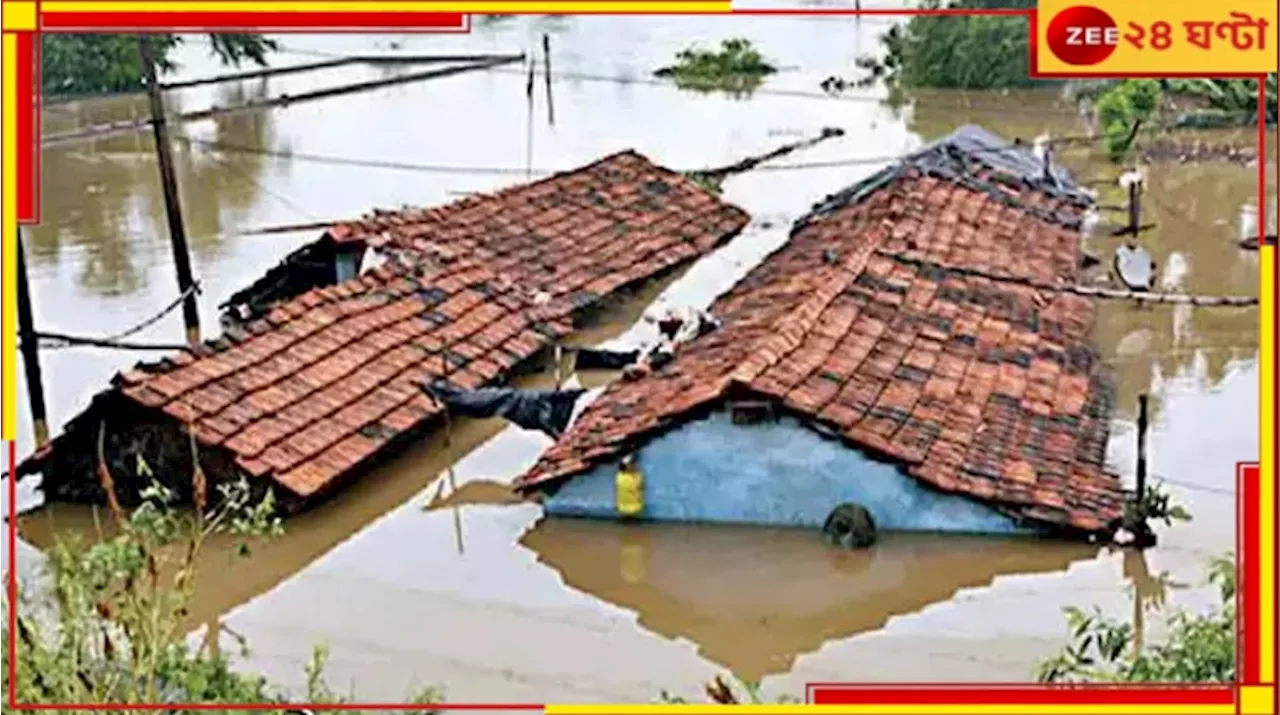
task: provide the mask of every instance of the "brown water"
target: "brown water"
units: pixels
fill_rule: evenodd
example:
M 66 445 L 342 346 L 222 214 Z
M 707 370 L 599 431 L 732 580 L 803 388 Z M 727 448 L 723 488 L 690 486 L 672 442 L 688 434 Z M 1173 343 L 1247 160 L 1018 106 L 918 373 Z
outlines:
M 1129 585 L 1172 579 L 1162 594 L 1179 606 L 1202 607 L 1213 595 L 1199 586 L 1203 561 L 1234 545 L 1234 463 L 1258 455 L 1257 312 L 1238 309 L 1143 308 L 1109 303 L 1095 335 L 1118 380 L 1113 466 L 1131 474 L 1133 409 L 1139 392 L 1153 394 L 1152 468 L 1197 518 L 1161 534 L 1162 543 L 1142 560 L 1072 545 L 956 537 L 891 536 L 869 553 L 833 553 L 807 532 L 540 521 L 538 506 L 487 504 L 549 444 L 547 438 L 490 420 L 462 422 L 289 524 L 286 536 L 239 559 L 229 543 L 214 543 L 203 562 L 192 626 L 222 618 L 254 647 L 248 664 L 287 685 L 298 685 L 313 643 L 328 642 L 333 680 L 370 699 L 395 699 L 414 685 L 441 684 L 452 700 L 649 700 L 662 689 L 697 697 L 701 681 L 727 669 L 764 682 L 767 691 L 800 693 L 806 680 L 1022 680 L 1063 641 L 1062 606 L 1097 604 L 1121 618 L 1133 614 Z M 258 227 L 353 216 L 376 206 L 436 203 L 521 180 L 527 168 L 559 170 L 629 146 L 677 169 L 719 165 L 837 125 L 849 134 L 778 164 L 853 159 L 847 166 L 801 169 L 773 166 L 728 180 L 725 194 L 756 218 L 744 235 L 669 284 L 636 298 L 580 341 L 635 343 L 651 329 L 637 318 L 649 302 L 703 306 L 785 238 L 786 225 L 819 198 L 881 168 L 869 159 L 901 153 L 968 121 L 1023 138 L 1084 133 L 1079 116 L 1049 95 L 921 95 L 899 112 L 872 96 L 830 99 L 816 92 L 819 80 L 847 69 L 887 23 L 849 18 L 570 18 L 517 18 L 478 28 L 470 37 L 287 36 L 278 64 L 399 44 L 405 52 L 507 52 L 530 48 L 544 30 L 554 38 L 556 126 L 536 106 L 530 147 L 521 69 L 466 75 L 265 111 L 228 115 L 183 127 L 187 136 L 296 156 L 207 151 L 179 142 L 179 177 L 208 332 L 215 329 L 215 305 L 315 233 L 240 236 Z M 27 237 L 37 321 L 48 331 L 89 334 L 115 333 L 150 315 L 176 295 L 149 135 L 134 133 L 44 149 L 44 224 Z M 1216 294 L 1255 294 L 1259 256 L 1234 248 L 1240 206 L 1256 199 L 1256 170 L 1235 165 L 1151 167 L 1148 216 L 1159 228 L 1144 237 L 1170 289 Z M 746 36 L 785 69 L 749 100 L 687 94 L 648 82 L 648 73 L 687 44 Z M 78 349 L 43 354 L 48 405 L 55 425 L 71 417 L 109 377 L 138 356 Z M 379 69 L 348 68 L 178 93 L 173 107 L 190 110 L 377 76 Z M 48 108 L 45 132 L 139 115 L 140 100 L 121 97 Z M 90 511 L 57 504 L 24 517 L 23 536 L 44 548 L 60 533 L 86 530 Z M 334 165 L 300 155 L 322 155 L 436 165 L 415 170 Z M 1115 175 L 1116 169 L 1079 151 L 1062 157 L 1086 179 Z M 183 334 L 176 314 L 133 339 L 173 343 Z M 184 75 L 218 72 L 197 43 L 186 50 Z M 39 555 L 24 544 L 18 570 L 32 574 Z M 28 416 L 22 405 L 19 452 L 30 451 Z M 20 509 L 39 503 L 29 483 L 21 485 Z M 1114 239 L 1098 238 L 1092 248 L 1108 256 Z M 570 378 L 597 387 L 607 374 Z

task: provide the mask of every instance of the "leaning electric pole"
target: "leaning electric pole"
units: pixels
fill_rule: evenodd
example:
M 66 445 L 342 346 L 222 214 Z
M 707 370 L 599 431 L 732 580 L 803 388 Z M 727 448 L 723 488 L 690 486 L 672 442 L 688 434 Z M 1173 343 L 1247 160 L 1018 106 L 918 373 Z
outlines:
M 183 313 L 187 341 L 193 345 L 201 340 L 197 302 L 181 209 L 176 176 L 173 164 L 161 91 L 158 80 L 151 38 L 142 34 L 139 38 L 141 58 L 149 101 L 155 145 L 176 272 L 183 305 Z

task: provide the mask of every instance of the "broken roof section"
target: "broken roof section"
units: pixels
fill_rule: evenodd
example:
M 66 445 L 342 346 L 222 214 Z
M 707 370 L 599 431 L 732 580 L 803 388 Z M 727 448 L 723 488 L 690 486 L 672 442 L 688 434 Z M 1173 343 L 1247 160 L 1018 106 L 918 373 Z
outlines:
M 574 171 L 437 209 L 378 215 L 366 221 L 334 227 L 330 240 L 368 239 L 390 249 L 390 262 L 351 281 L 312 290 L 271 307 L 264 315 L 229 328 L 225 336 L 192 352 L 118 375 L 107 395 L 122 397 L 190 428 L 201 445 L 228 451 L 239 468 L 256 477 L 270 477 L 299 497 L 308 497 L 382 450 L 392 440 L 429 422 L 442 408 L 419 390 L 420 383 L 444 378 L 458 387 L 472 388 L 507 378 L 513 367 L 570 330 L 578 309 L 702 254 L 736 234 L 747 223 L 746 213 L 717 199 L 686 178 L 655 165 L 634 152 L 622 152 Z M 68 433 L 99 425 L 87 412 L 69 423 L 67 431 L 19 467 L 20 474 L 38 471 Z
M 1088 341 L 1096 307 L 1088 297 L 1025 286 L 1026 279 L 1069 287 L 1079 279 L 1080 220 L 1090 201 L 1055 169 L 1051 181 L 1027 149 L 1012 146 L 977 128 L 967 128 L 826 201 L 795 225 L 791 239 L 711 306 L 724 326 L 681 347 L 674 362 L 641 379 L 612 385 L 518 483 L 525 490 L 549 486 L 612 459 L 737 394 L 773 398 L 815 428 L 875 455 L 899 462 L 907 474 L 943 491 L 970 495 L 1029 521 L 1073 530 L 1098 531 L 1121 515 L 1124 494 L 1117 479 L 1103 471 L 1111 394 Z

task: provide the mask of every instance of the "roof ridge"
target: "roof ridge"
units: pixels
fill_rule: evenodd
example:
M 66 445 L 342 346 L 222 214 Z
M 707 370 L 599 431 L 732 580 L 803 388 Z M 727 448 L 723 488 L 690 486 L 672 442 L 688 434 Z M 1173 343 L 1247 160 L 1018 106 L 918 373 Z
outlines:
M 356 228 L 368 221 L 374 220 L 382 216 L 403 216 L 410 213 L 415 214 L 421 219 L 429 217 L 441 218 L 451 211 L 472 206 L 481 202 L 499 200 L 521 191 L 527 191 L 574 174 L 588 172 L 600 166 L 624 157 L 634 157 L 654 167 L 678 176 L 682 175 L 666 166 L 659 164 L 632 147 L 615 152 L 582 165 L 561 170 L 536 179 L 504 186 L 491 191 L 478 191 L 443 204 L 428 206 L 405 206 L 398 210 L 388 209 L 374 209 L 358 218 L 336 222 L 325 231 L 339 241 L 351 239 L 353 235 L 360 233 Z M 373 236 L 380 232 L 370 231 L 368 235 Z M 343 235 L 334 235 L 335 230 Z

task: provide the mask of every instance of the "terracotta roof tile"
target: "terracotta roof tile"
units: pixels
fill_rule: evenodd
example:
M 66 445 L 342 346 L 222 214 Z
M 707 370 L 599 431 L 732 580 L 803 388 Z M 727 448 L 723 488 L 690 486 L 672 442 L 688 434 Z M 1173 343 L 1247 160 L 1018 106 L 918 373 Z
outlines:
M 1117 479 L 1103 472 L 1108 391 L 1087 342 L 1095 311 L 1091 300 L 1063 292 L 1038 291 L 1016 282 L 1019 278 L 1066 285 L 1077 280 L 1080 235 L 1070 220 L 1081 213 L 1079 200 L 1026 187 L 999 196 L 962 178 L 909 168 L 854 200 L 825 208 L 798 225 L 791 238 L 711 306 L 723 327 L 681 347 L 674 361 L 646 377 L 612 385 L 517 484 L 527 489 L 573 476 L 595 463 L 616 457 L 661 426 L 675 424 L 687 411 L 729 396 L 729 386 L 781 400 L 797 417 L 828 424 L 853 444 L 898 460 L 908 474 L 937 488 L 990 501 L 1022 519 L 1092 530 L 1120 516 L 1124 495 Z M 688 384 L 705 388 L 691 400 Z
M 463 387 L 476 387 L 507 377 L 512 367 L 572 330 L 571 316 L 611 292 L 721 244 L 746 225 L 746 213 L 716 199 L 687 178 L 652 164 L 634 152 L 622 152 L 572 172 L 435 209 L 376 214 L 361 221 L 334 227 L 329 236 L 338 241 L 366 240 L 389 249 L 389 262 L 342 285 L 316 289 L 276 306 L 238 332 L 239 337 L 200 346 L 201 356 L 173 360 L 166 369 L 131 370 L 117 380 L 122 394 L 190 425 L 200 441 L 227 449 L 249 474 L 272 477 L 299 496 L 308 497 L 371 456 L 396 434 L 417 428 L 438 415 L 440 408 L 417 387 L 423 381 L 445 378 Z M 545 306 L 538 293 L 565 294 Z

